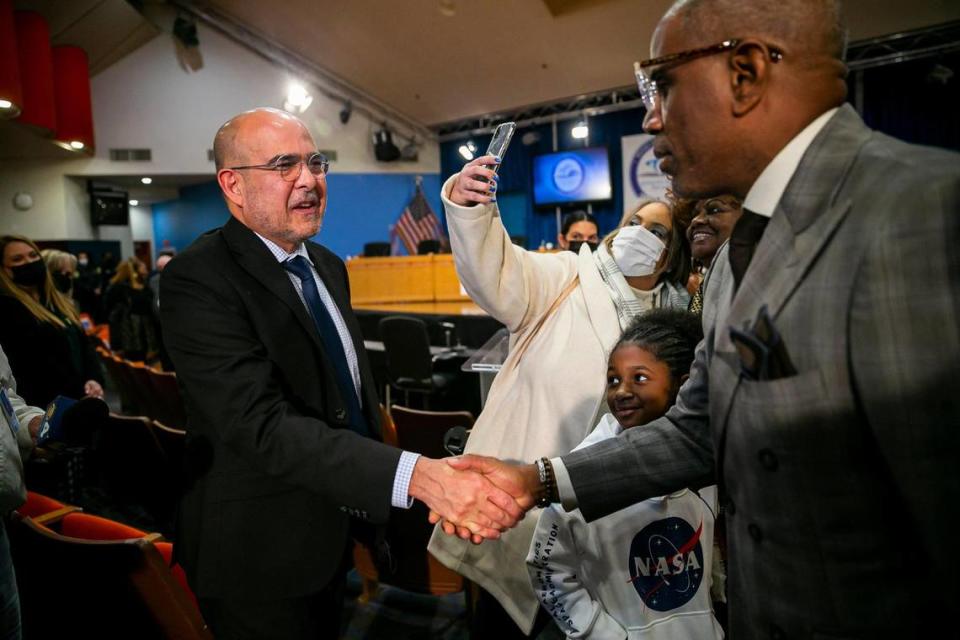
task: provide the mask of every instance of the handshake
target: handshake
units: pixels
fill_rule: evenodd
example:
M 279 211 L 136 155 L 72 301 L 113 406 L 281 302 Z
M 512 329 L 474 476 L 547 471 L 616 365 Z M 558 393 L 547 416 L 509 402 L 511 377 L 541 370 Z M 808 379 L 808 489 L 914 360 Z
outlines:
M 473 455 L 438 460 L 422 457 L 418 459 L 409 486 L 409 494 L 427 505 L 430 510 L 430 523 L 440 522 L 445 533 L 458 536 L 478 544 L 487 539 L 497 539 L 503 531 L 513 527 L 546 493 L 536 465 L 514 465 L 495 458 Z

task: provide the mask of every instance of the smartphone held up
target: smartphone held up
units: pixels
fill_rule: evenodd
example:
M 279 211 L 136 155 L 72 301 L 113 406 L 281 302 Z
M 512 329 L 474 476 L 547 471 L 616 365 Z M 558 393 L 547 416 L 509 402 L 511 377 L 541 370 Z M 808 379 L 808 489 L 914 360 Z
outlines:
M 508 122 L 498 125 L 494 132 L 493 136 L 485 154 L 503 159 L 508 148 L 516 127 L 515 122 Z M 488 168 L 491 169 L 496 173 L 498 169 L 499 165 L 484 165 Z

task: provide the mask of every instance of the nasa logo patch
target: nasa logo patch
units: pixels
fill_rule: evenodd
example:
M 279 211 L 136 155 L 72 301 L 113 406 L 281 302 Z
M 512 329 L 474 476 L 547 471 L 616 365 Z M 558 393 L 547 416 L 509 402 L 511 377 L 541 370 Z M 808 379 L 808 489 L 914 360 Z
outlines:
M 702 521 L 695 531 L 686 520 L 676 517 L 670 517 L 652 523 L 643 528 L 633 539 L 630 550 L 628 571 L 633 585 L 643 602 L 651 609 L 658 611 L 668 611 L 684 605 L 696 595 L 704 576 L 704 557 L 701 543 Z

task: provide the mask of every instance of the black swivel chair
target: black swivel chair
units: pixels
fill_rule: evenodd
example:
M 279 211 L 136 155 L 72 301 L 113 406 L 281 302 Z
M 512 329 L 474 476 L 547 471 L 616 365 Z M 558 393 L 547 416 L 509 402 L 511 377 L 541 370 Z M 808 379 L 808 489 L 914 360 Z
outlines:
M 378 325 L 380 337 L 384 345 L 388 379 L 386 403 L 390 407 L 390 389 L 394 388 L 404 392 L 404 403 L 409 406 L 410 392 L 423 395 L 424 408 L 429 408 L 429 396 L 442 394 L 454 380 L 455 373 L 437 373 L 432 369 L 435 358 L 431 355 L 429 336 L 426 322 L 417 318 L 402 316 L 388 316 L 380 320 Z
M 372 242 L 364 244 L 363 255 L 365 257 L 374 257 L 391 256 L 391 246 L 389 242 Z
M 417 246 L 417 255 L 439 254 L 441 250 L 441 246 L 439 240 L 433 239 L 426 239 L 419 242 Z

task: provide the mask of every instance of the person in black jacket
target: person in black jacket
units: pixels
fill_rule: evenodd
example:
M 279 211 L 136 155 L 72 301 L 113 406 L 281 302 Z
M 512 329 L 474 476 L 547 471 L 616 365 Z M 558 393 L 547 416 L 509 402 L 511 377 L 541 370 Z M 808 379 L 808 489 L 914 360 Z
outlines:
M 0 277 L 0 342 L 17 376 L 19 393 L 32 405 L 45 406 L 59 395 L 78 399 L 86 396 L 103 397 L 102 373 L 91 343 L 82 329 L 77 311 L 71 300 L 57 289 L 35 242 L 23 236 L 7 235 L 0 238 L 0 255 L 2 262 Z
M 146 282 L 147 270 L 142 261 L 134 256 L 119 264 L 104 297 L 104 304 L 110 328 L 110 337 L 111 349 L 128 360 L 139 361 L 149 361 L 155 359 L 158 352 L 157 328 L 153 302 L 154 296 Z
M 450 465 L 382 444 L 376 385 L 366 355 L 358 321 L 352 312 L 346 268 L 338 256 L 310 240 L 319 230 L 327 204 L 326 162 L 302 121 L 280 110 L 259 109 L 236 116 L 221 128 L 214 141 L 217 178 L 231 216 L 224 226 L 203 235 L 168 264 L 160 279 L 160 312 L 165 344 L 176 368 L 187 411 L 187 457 L 191 472 L 178 514 L 176 549 L 204 616 L 218 638 L 337 638 L 349 552 L 350 520 L 384 524 L 392 508 L 409 508 L 414 497 L 449 518 L 470 524 L 468 530 L 494 534 L 515 523 L 519 508 L 514 499 L 477 475 L 450 473 Z

